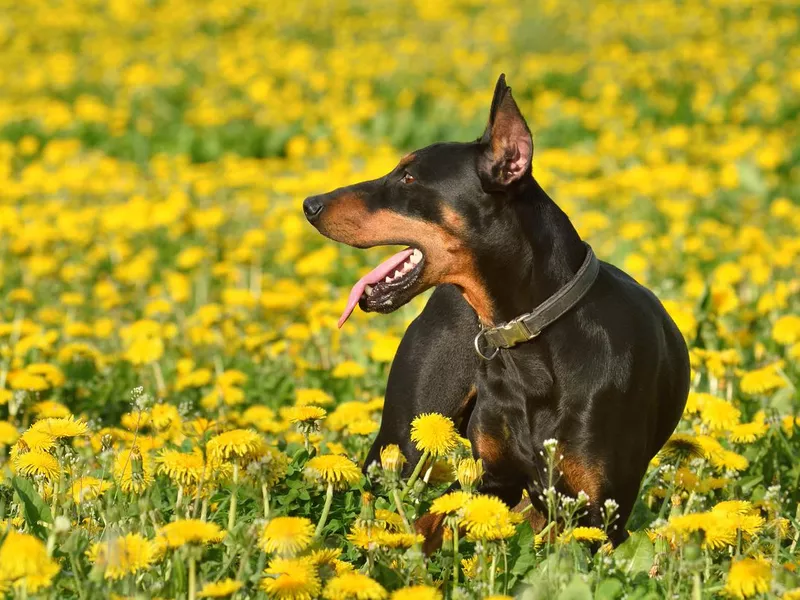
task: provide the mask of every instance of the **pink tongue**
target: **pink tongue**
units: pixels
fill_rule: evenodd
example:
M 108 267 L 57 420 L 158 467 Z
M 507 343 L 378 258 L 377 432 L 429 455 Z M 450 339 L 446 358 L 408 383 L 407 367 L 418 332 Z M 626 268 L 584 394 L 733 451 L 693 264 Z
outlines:
M 408 258 L 413 253 L 413 249 L 407 249 L 396 254 L 385 261 L 359 280 L 353 287 L 349 295 L 347 305 L 343 313 L 338 322 L 338 326 L 340 329 L 352 313 L 359 300 L 364 292 L 367 285 L 373 285 L 383 280 Z

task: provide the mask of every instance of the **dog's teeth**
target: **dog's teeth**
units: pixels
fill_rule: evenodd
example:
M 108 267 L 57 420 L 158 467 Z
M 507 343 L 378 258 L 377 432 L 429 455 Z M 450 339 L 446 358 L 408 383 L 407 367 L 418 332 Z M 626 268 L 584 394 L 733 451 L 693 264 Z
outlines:
M 402 269 L 403 273 L 406 273 L 410 271 L 413 267 L 412 263 L 408 262 L 406 262 L 405 264 L 404 262 Z
M 410 258 L 410 262 L 415 265 L 419 263 L 420 262 L 422 258 L 422 254 L 420 250 L 415 249 Z
M 386 283 L 390 283 L 392 280 L 393 279 L 389 276 L 386 276 L 385 281 Z
M 365 288 L 365 292 L 367 296 L 371 296 L 373 294 L 373 290 L 372 286 L 368 285 L 366 285 Z

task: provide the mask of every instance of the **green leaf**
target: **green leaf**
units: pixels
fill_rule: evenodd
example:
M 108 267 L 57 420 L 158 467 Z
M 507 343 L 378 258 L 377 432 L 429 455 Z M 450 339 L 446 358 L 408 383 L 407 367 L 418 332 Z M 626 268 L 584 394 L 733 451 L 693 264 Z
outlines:
M 592 596 L 591 589 L 587 583 L 577 574 L 573 579 L 559 595 L 557 600 L 592 600 Z
M 26 522 L 34 534 L 41 539 L 45 538 L 47 534 L 41 522 L 52 523 L 52 515 L 50 509 L 38 493 L 30 481 L 22 477 L 14 476 L 11 483 L 19 498 L 23 508 L 24 516 Z
M 526 521 L 519 527 L 519 533 L 512 544 L 512 558 L 515 553 L 517 555 L 512 560 L 511 574 L 515 575 L 523 575 L 529 571 L 535 565 L 536 557 L 534 546 L 535 535 L 528 521 Z
M 793 412 L 793 403 L 794 389 L 787 386 L 777 391 L 769 400 L 769 405 L 777 411 L 784 414 Z
M 602 581 L 597 587 L 595 594 L 595 600 L 617 600 L 623 595 L 623 585 L 617 578 L 610 578 Z
M 642 572 L 648 572 L 652 566 L 654 561 L 655 555 L 653 544 L 645 532 L 634 532 L 629 538 L 615 550 L 614 555 L 615 559 L 620 563 L 621 571 L 627 575 L 633 575 Z

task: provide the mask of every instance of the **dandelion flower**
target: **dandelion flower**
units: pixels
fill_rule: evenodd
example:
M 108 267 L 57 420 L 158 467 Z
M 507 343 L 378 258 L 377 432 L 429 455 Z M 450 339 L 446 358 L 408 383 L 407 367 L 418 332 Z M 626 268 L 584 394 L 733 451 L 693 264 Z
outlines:
M 174 482 L 183 485 L 195 485 L 210 477 L 209 470 L 206 465 L 201 451 L 197 449 L 190 453 L 181 452 L 176 450 L 163 450 L 155 459 L 158 473 L 167 475 Z
M 298 406 L 290 407 L 285 410 L 285 415 L 288 420 L 293 423 L 310 422 L 319 421 L 325 418 L 327 413 L 324 409 L 317 406 L 309 405 L 304 406 Z
M 442 600 L 442 593 L 436 588 L 424 585 L 415 585 L 397 590 L 390 595 L 390 600 Z
M 436 412 L 417 416 L 412 422 L 411 438 L 419 450 L 428 452 L 435 457 L 445 455 L 452 451 L 457 446 L 457 433 L 453 421 Z
M 50 389 L 50 385 L 44 377 L 25 372 L 24 371 L 16 374 L 12 377 L 9 378 L 10 387 L 14 390 L 20 390 L 30 392 L 41 392 Z
M 782 388 L 788 385 L 786 381 L 778 371 L 783 366 L 781 361 L 761 368 L 747 372 L 743 375 L 740 381 L 740 388 L 742 392 L 748 395 L 764 394 L 774 390 Z
M 730 438 L 733 442 L 740 443 L 752 443 L 764 436 L 770 428 L 766 421 L 765 415 L 763 411 L 759 411 L 755 416 L 753 422 L 738 424 L 731 428 L 730 434 Z
M 393 532 L 380 529 L 374 532 L 374 541 L 378 546 L 395 549 L 400 548 L 409 548 L 416 544 L 424 542 L 424 537 L 420 534 L 412 534 L 404 532 Z
M 60 571 L 59 565 L 49 557 L 45 545 L 34 536 L 9 530 L 0 544 L 0 588 L 6 583 L 12 583 L 30 593 L 34 593 L 51 585 L 53 579 Z
M 27 476 L 32 477 L 40 476 L 48 480 L 54 480 L 58 478 L 60 473 L 60 467 L 56 458 L 47 452 L 33 451 L 19 455 L 13 463 L 15 469 Z
M 241 429 L 236 429 L 218 435 L 210 439 L 207 445 L 207 450 L 210 456 L 218 460 L 229 460 L 232 458 L 248 458 L 254 456 L 263 445 L 263 440 L 257 433 L 251 430 Z
M 77 420 L 70 416 L 65 418 L 48 418 L 40 420 L 30 427 L 31 431 L 34 431 L 49 435 L 54 438 L 67 438 L 86 435 L 89 431 L 87 424 L 81 420 Z
M 132 533 L 113 539 L 106 542 L 100 542 L 93 544 L 87 553 L 89 561 L 105 570 L 105 579 L 118 580 L 146 569 L 153 563 L 158 553 L 158 547 L 151 541 L 138 534 Z
M 138 446 L 134 446 L 129 450 L 122 450 L 116 457 L 113 467 L 113 474 L 118 486 L 125 492 L 138 494 L 147 489 L 154 481 L 152 460 L 147 452 L 142 454 Z
M 727 594 L 736 598 L 744 599 L 759 594 L 767 593 L 771 588 L 772 571 L 769 561 L 759 558 L 749 558 L 733 562 L 729 571 L 726 584 L 724 589 Z
M 225 533 L 217 524 L 196 519 L 182 519 L 170 523 L 160 528 L 156 533 L 155 543 L 160 547 L 171 548 L 177 548 L 189 544 L 201 545 L 218 543 L 224 538 Z
M 328 405 L 333 403 L 333 398 L 323 390 L 310 388 L 298 388 L 295 392 L 296 405 L 299 406 L 312 405 L 323 406 Z
M 405 457 L 402 453 L 398 445 L 394 444 L 390 444 L 381 448 L 380 453 L 381 466 L 385 470 L 395 473 L 399 473 L 406 461 Z
M 269 597 L 278 600 L 311 600 L 318 597 L 321 586 L 316 567 L 311 562 L 304 558 L 298 559 L 274 558 L 264 572 L 266 576 L 261 582 L 261 587 Z
M 342 574 L 335 577 L 328 582 L 323 592 L 323 597 L 328 600 L 381 600 L 387 596 L 385 589 L 377 582 L 368 576 L 357 572 L 351 572 Z
M 10 446 L 16 442 L 20 435 L 16 427 L 6 421 L 0 421 L 0 446 Z
M 402 518 L 399 514 L 383 509 L 377 509 L 375 512 L 375 519 L 379 526 L 385 527 L 387 529 L 397 531 L 403 528 L 404 526 Z
M 680 461 L 687 460 L 691 458 L 705 458 L 705 453 L 703 448 L 694 435 L 680 434 L 673 434 L 665 444 L 660 453 L 663 458 L 674 458 Z
M 434 500 L 430 508 L 430 513 L 441 514 L 453 514 L 463 509 L 471 497 L 471 494 L 458 490 L 444 495 Z
M 369 419 L 360 419 L 349 424 L 346 431 L 351 435 L 370 435 L 378 430 L 378 425 L 376 422 Z
M 607 539 L 607 535 L 603 530 L 596 527 L 576 527 L 558 536 L 559 540 L 563 543 L 573 540 L 580 542 L 582 541 L 593 542 L 603 542 Z
M 307 462 L 305 470 L 306 476 L 312 480 L 316 479 L 321 480 L 326 483 L 331 483 L 340 488 L 346 487 L 355 483 L 361 478 L 361 470 L 354 463 L 344 456 L 336 455 L 322 455 L 312 458 Z
M 790 345 L 800 341 L 800 315 L 783 315 L 776 320 L 773 326 L 771 334 L 772 338 L 778 343 L 784 345 Z
M 107 491 L 112 485 L 109 481 L 87 476 L 82 476 L 73 481 L 70 490 L 75 504 L 80 505 L 82 502 L 95 499 Z
M 259 542 L 259 547 L 267 553 L 274 552 L 283 555 L 294 555 L 306 549 L 312 540 L 314 527 L 309 519 L 302 517 L 277 517 L 269 522 L 263 529 Z
M 726 430 L 730 429 L 738 424 L 741 416 L 741 412 L 729 402 L 719 398 L 710 397 L 703 405 L 700 411 L 701 420 L 713 431 Z
M 341 548 L 324 548 L 322 549 L 314 550 L 307 557 L 310 562 L 317 566 L 326 565 L 330 565 L 341 556 L 342 550 Z
M 475 540 L 497 540 L 512 536 L 516 529 L 513 523 L 508 507 L 497 497 L 485 495 L 479 495 L 469 499 L 464 508 L 461 524 L 465 526 L 469 538 Z
M 208 583 L 202 588 L 198 594 L 199 597 L 212 598 L 224 598 L 230 596 L 239 590 L 244 585 L 240 582 L 232 579 L 226 579 L 216 582 Z
M 481 459 L 474 460 L 472 457 L 463 459 L 458 462 L 456 473 L 459 483 L 466 489 L 470 489 L 480 481 L 484 473 L 483 464 Z

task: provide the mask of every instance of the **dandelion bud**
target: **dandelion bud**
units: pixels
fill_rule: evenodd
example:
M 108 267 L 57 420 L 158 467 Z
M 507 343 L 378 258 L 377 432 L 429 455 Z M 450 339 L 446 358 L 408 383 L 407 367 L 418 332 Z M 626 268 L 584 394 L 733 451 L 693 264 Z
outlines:
M 17 449 L 17 455 L 22 455 L 30 452 L 30 446 L 24 441 L 26 440 L 19 438 L 16 443 Z
M 101 451 L 106 452 L 112 449 L 113 442 L 113 438 L 110 434 L 106 433 L 101 438 Z
M 138 480 L 143 478 L 144 474 L 144 467 L 142 455 L 137 445 L 134 445 L 131 449 L 130 453 L 131 471 L 132 479 Z
M 484 471 L 481 459 L 476 460 L 472 458 L 466 458 L 459 461 L 457 468 L 457 478 L 463 489 L 470 491 L 474 486 L 478 484 L 484 473 Z
M 367 526 L 371 525 L 374 522 L 375 518 L 373 503 L 374 496 L 368 492 L 363 492 L 361 498 L 361 511 L 358 518 L 358 523 Z
M 384 470 L 394 473 L 399 473 L 406 461 L 406 459 L 400 450 L 399 446 L 395 444 L 390 444 L 381 449 L 380 454 L 381 464 Z

